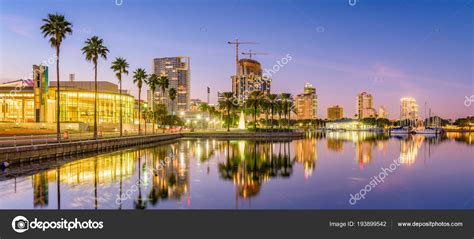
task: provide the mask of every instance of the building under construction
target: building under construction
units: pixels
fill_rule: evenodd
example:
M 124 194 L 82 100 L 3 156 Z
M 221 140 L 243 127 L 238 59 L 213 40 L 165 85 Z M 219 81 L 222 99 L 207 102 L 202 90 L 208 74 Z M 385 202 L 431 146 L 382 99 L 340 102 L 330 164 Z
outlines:
M 261 91 L 265 94 L 269 94 L 271 86 L 271 78 L 262 76 L 262 70 L 261 65 L 258 61 L 251 59 L 241 59 L 238 63 L 238 71 L 236 75 L 231 76 L 232 82 L 232 90 L 235 96 L 241 101 L 245 101 L 250 93 L 254 91 Z

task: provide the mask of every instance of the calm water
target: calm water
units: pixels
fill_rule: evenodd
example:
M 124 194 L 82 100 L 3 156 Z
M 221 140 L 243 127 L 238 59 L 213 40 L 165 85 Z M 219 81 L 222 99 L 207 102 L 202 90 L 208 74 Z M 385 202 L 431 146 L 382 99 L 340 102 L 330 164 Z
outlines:
M 474 209 L 474 134 L 463 134 L 451 133 L 442 138 L 429 138 L 422 136 L 395 138 L 367 133 L 333 132 L 325 134 L 314 134 L 305 139 L 289 141 L 208 140 L 184 139 L 165 145 L 138 150 L 126 150 L 72 161 L 57 167 L 46 162 L 41 165 L 24 165 L 8 168 L 0 174 L 0 209 L 7 209 L 114 209 L 132 209 L 136 208 L 157 209 L 189 208 L 222 209 L 278 208 L 289 209 L 301 208 L 330 209 L 370 208 L 379 209 Z M 355 205 L 349 203 L 350 194 L 356 194 L 398 158 L 400 164 Z

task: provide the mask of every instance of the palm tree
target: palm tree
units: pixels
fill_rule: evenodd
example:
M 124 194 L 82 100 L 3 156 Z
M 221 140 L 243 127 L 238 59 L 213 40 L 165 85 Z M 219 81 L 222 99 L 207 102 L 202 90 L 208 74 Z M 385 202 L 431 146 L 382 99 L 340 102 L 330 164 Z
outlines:
M 164 104 L 163 99 L 164 101 L 165 91 L 169 86 L 169 81 L 167 77 L 168 76 L 162 75 L 159 78 L 158 76 L 157 85 L 161 90 L 162 92 L 161 99 L 161 103 Z
M 256 129 L 256 123 L 257 119 L 256 118 L 257 114 L 257 110 L 262 106 L 263 100 L 263 92 L 261 91 L 253 91 L 249 96 L 245 103 L 247 107 L 248 107 L 253 109 L 254 123 L 254 129 Z
M 56 101 L 56 110 L 57 132 L 57 140 L 60 141 L 60 85 L 59 62 L 60 48 L 62 41 L 66 38 L 66 34 L 72 35 L 72 24 L 65 19 L 64 15 L 57 14 L 48 14 L 48 17 L 42 20 L 44 23 L 40 28 L 42 31 L 44 38 L 50 37 L 49 41 L 52 47 L 56 49 L 56 76 L 57 80 Z
M 122 137 L 123 126 L 123 122 L 122 107 L 123 109 L 122 102 L 122 74 L 124 74 L 128 75 L 128 70 L 129 64 L 124 58 L 118 57 L 112 62 L 111 68 L 115 73 L 118 80 L 119 84 L 120 110 L 120 137 Z
M 158 77 L 157 75 L 153 73 L 154 74 L 149 75 L 147 79 L 145 81 L 148 86 L 149 86 L 151 93 L 152 91 L 152 96 L 151 111 L 154 111 L 155 107 L 154 108 L 155 103 L 154 98 L 156 88 L 158 81 Z M 151 132 L 155 133 L 155 127 L 154 120 L 152 120 L 153 131 Z
M 231 123 L 230 116 L 230 112 L 236 108 L 237 108 L 236 101 L 237 103 L 237 99 L 234 96 L 233 92 L 223 92 L 221 101 L 219 101 L 219 107 L 227 112 L 227 121 L 228 119 L 227 126 L 227 130 L 229 133 L 230 129 L 230 121 Z
M 289 116 L 291 110 L 290 107 L 290 102 L 292 101 L 292 97 L 290 93 L 282 93 L 281 96 L 282 103 L 283 109 L 283 114 L 285 115 L 285 119 L 288 119 L 288 125 L 287 125 L 289 128 L 289 118 L 287 118 L 287 114 Z
M 174 100 L 176 99 L 177 93 L 176 89 L 175 88 L 171 88 L 169 91 L 169 98 L 171 101 L 172 111 L 171 109 L 172 117 L 172 122 L 171 126 L 173 126 L 174 116 Z
M 165 126 L 165 121 L 167 114 L 167 109 L 165 104 L 158 104 L 154 112 L 154 117 L 158 122 L 158 120 L 160 121 L 163 132 L 164 134 L 165 130 L 164 124 Z
M 273 123 L 275 107 L 276 107 L 278 99 L 278 95 L 276 94 L 271 94 L 267 95 L 267 101 L 269 105 L 270 109 L 271 117 L 271 127 L 273 130 Z
M 98 96 L 97 87 L 97 66 L 99 57 L 104 58 L 102 59 L 107 59 L 107 53 L 110 51 L 103 44 L 103 40 L 97 36 L 93 36 L 85 41 L 85 45 L 82 49 L 82 53 L 86 55 L 86 60 L 94 64 L 94 77 L 95 87 L 94 110 L 94 139 L 97 139 L 97 94 Z
M 141 121 L 141 90 L 143 83 L 147 77 L 146 71 L 142 68 L 137 68 L 133 73 L 133 80 L 134 84 L 136 84 L 138 88 L 138 113 L 139 111 L 138 117 L 139 115 L 138 124 L 138 131 L 140 135 L 141 133 L 141 127 L 140 129 Z

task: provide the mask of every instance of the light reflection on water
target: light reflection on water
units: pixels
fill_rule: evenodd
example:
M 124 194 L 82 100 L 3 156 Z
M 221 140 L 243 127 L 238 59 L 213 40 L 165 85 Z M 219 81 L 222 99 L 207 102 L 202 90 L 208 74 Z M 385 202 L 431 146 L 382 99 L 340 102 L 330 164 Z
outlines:
M 286 209 L 299 208 L 331 209 L 360 208 L 448 208 L 474 208 L 474 167 L 472 134 L 450 133 L 443 137 L 410 136 L 391 138 L 386 135 L 363 132 L 330 132 L 312 134 L 301 140 L 246 141 L 242 140 L 184 139 L 165 145 L 142 149 L 132 149 L 76 160 L 60 166 L 37 170 L 31 175 L 32 165 L 13 166 L 5 170 L 0 178 L 0 208 L 7 209 L 58 209 L 149 209 L 172 208 L 282 208 Z M 369 182 L 371 177 L 380 173 L 382 167 L 386 167 L 399 157 L 402 166 L 368 194 L 366 199 L 353 206 L 348 203 L 349 194 L 356 193 Z

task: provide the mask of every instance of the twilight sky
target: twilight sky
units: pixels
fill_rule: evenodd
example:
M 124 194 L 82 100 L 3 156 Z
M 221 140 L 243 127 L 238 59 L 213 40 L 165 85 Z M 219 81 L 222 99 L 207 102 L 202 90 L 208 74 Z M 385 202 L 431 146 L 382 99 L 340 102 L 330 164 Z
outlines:
M 1 0 L 0 5 L 0 82 L 28 77 L 32 70 L 32 65 L 47 61 L 54 56 L 54 51 L 39 30 L 43 19 L 50 13 L 63 13 L 73 25 L 73 34 L 63 42 L 61 56 L 61 80 L 68 80 L 68 74 L 76 73 L 76 80 L 93 80 L 92 64 L 86 61 L 80 50 L 86 39 L 94 35 L 101 37 L 110 51 L 108 59 L 99 61 L 99 80 L 117 82 L 109 65 L 116 56 L 125 57 L 131 65 L 130 73 L 140 66 L 150 71 L 153 58 L 169 56 L 191 56 L 191 98 L 206 99 L 206 86 L 211 86 L 211 103 L 217 102 L 217 91 L 231 91 L 230 77 L 235 71 L 235 48 L 226 42 L 238 38 L 245 41 L 258 41 L 259 45 L 242 45 L 242 51 L 252 50 L 269 54 L 253 57 L 261 62 L 264 68 L 270 68 L 289 53 L 292 59 L 273 76 L 272 92 L 277 93 L 284 91 L 294 94 L 301 93 L 306 81 L 316 86 L 319 100 L 318 117 L 326 117 L 326 107 L 337 104 L 342 105 L 346 116 L 353 116 L 355 112 L 355 100 L 357 92 L 366 91 L 373 95 L 376 109 L 382 104 L 388 109 L 391 119 L 399 116 L 399 98 L 406 96 L 416 97 L 422 113 L 425 101 L 440 116 L 448 118 L 463 117 L 474 113 L 474 102 L 469 108 L 464 105 L 465 97 L 474 95 L 473 0 L 351 0 L 352 7 L 347 0 L 298 1 L 294 0 L 175 0 L 171 1 L 119 0 L 41 0 Z M 137 95 L 131 74 L 124 79 L 124 88 Z M 56 79 L 54 62 L 50 67 L 50 80 Z

